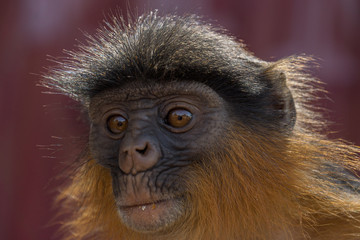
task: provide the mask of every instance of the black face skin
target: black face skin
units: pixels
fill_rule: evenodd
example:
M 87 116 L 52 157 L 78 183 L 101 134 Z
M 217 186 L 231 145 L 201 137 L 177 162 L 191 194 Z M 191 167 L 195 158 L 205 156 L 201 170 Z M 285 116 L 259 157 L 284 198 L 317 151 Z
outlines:
M 89 112 L 92 124 L 90 136 L 90 150 L 93 157 L 100 164 L 111 169 L 113 181 L 113 190 L 120 217 L 124 224 L 137 231 L 146 232 L 154 232 L 162 230 L 173 223 L 182 216 L 186 207 L 190 207 L 185 201 L 186 190 L 183 183 L 184 175 L 191 164 L 197 161 L 199 155 L 212 146 L 217 139 L 221 138 L 227 123 L 226 105 L 215 91 L 203 84 L 194 82 L 141 83 L 136 81 L 122 87 L 102 92 L 91 99 Z

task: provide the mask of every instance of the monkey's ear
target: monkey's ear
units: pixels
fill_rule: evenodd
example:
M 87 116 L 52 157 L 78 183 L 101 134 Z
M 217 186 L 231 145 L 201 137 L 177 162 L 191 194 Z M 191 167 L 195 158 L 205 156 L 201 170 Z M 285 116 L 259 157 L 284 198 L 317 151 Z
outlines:
M 281 129 L 291 131 L 295 125 L 296 119 L 296 110 L 294 100 L 290 90 L 287 85 L 286 74 L 282 71 L 276 69 L 276 66 L 273 66 L 266 69 L 261 75 L 262 81 L 264 81 L 268 92 L 266 101 L 268 102 L 267 107 L 269 112 L 273 119 L 277 121 L 277 124 L 279 124 Z

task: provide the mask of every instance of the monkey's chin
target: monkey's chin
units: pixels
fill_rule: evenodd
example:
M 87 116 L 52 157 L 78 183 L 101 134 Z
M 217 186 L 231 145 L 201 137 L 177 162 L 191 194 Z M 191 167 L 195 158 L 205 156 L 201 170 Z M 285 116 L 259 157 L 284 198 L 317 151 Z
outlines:
M 123 223 L 129 228 L 135 231 L 139 232 L 148 233 L 152 233 L 162 231 L 168 227 L 172 225 L 183 215 L 184 209 L 184 201 L 180 198 L 173 198 L 139 205 L 125 206 L 118 206 L 118 212 Z

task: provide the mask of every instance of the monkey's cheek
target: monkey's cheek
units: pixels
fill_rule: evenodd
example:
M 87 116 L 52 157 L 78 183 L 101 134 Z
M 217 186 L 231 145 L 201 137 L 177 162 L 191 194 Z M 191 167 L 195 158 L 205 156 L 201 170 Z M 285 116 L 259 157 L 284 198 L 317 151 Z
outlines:
M 181 217 L 183 210 L 182 202 L 175 199 L 168 199 L 170 200 L 165 200 L 155 203 L 146 204 L 128 207 L 119 207 L 118 210 L 120 216 L 124 224 L 131 229 L 140 232 L 155 232 L 160 231 L 173 224 L 177 219 Z

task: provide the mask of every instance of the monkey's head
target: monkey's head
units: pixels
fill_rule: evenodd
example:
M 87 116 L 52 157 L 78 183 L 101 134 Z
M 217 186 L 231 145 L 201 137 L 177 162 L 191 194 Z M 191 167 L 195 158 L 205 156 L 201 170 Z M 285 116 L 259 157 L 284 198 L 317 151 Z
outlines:
M 82 46 L 80 51 L 70 53 L 71 59 L 63 63 L 61 68 L 53 70 L 44 84 L 48 87 L 58 89 L 81 103 L 88 114 L 90 123 L 89 150 L 92 159 L 111 172 L 114 199 L 119 217 L 124 225 L 138 232 L 154 232 L 165 231 L 168 227 L 180 222 L 194 211 L 194 204 L 191 200 L 196 190 L 188 188 L 194 180 L 192 171 L 200 165 L 205 169 L 215 161 L 214 155 L 226 155 L 224 144 L 238 127 L 247 126 L 243 131 L 249 133 L 265 131 L 284 136 L 291 134 L 296 118 L 294 103 L 292 96 L 286 85 L 286 75 L 271 63 L 257 59 L 244 49 L 243 45 L 209 25 L 204 24 L 195 17 L 158 16 L 155 12 L 141 17 L 127 28 L 118 20 L 114 19 L 113 23 L 100 30 L 95 38 L 90 38 L 89 46 Z M 251 163 L 247 162 L 247 166 L 240 164 L 239 168 L 247 169 Z M 245 170 L 244 176 L 251 174 Z M 247 155 L 245 147 L 242 154 Z

